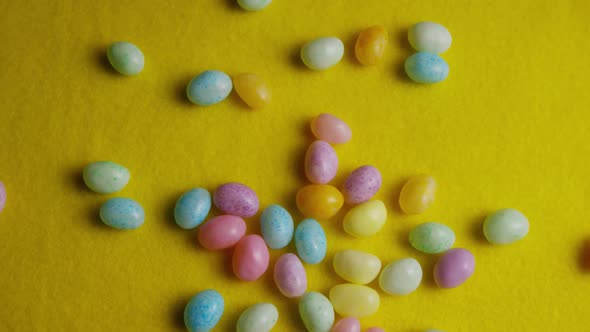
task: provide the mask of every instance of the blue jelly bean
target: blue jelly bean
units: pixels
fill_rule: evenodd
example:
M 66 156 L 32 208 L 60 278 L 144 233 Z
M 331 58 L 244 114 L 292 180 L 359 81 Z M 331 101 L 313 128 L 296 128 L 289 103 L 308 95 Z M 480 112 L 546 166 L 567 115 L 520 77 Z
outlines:
M 194 77 L 189 83 L 187 87 L 187 95 L 189 100 L 197 105 L 206 106 L 212 105 L 223 101 L 230 93 L 233 87 L 231 78 L 226 73 L 215 70 L 207 70 Z
M 291 242 L 294 231 L 294 225 L 293 220 L 288 211 L 279 205 L 270 205 L 262 212 L 260 220 L 262 236 L 267 244 L 271 249 L 280 249 L 285 247 Z
M 187 328 L 190 332 L 207 332 L 213 329 L 219 321 L 224 311 L 224 300 L 221 294 L 214 290 L 209 289 L 196 294 L 189 302 L 185 308 L 184 315 L 184 321 Z
M 131 229 L 135 229 L 141 226 L 144 221 L 144 211 L 141 205 L 132 199 L 126 198 L 112 198 L 105 202 L 100 209 L 100 218 L 105 224 L 114 228 L 126 230 Z
M 200 225 L 206 218 L 210 210 L 212 202 L 210 193 L 206 190 L 202 188 L 196 188 L 185 193 L 177 200 L 174 211 L 174 215 L 177 225 L 184 229 L 191 229 Z
M 315 219 L 304 219 L 297 227 L 295 233 L 295 243 L 297 252 L 301 260 L 309 264 L 316 264 L 320 262 L 325 258 L 327 247 L 327 241 L 325 233 L 321 225 Z
M 446 79 L 449 72 L 449 67 L 445 60 L 436 54 L 425 52 L 418 52 L 407 58 L 405 62 L 405 70 L 408 76 L 414 81 L 420 83 L 435 83 Z

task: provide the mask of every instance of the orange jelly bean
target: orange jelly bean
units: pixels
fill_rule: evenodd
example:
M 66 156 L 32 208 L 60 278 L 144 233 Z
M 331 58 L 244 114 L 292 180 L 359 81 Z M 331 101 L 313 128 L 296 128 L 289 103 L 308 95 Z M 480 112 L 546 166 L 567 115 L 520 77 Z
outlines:
M 296 203 L 299 210 L 304 216 L 320 220 L 329 219 L 337 213 L 343 205 L 344 199 L 340 191 L 331 185 L 317 184 L 307 185 L 299 190 L 296 196 Z
M 272 94 L 270 89 L 266 83 L 258 75 L 247 73 L 243 73 L 233 77 L 233 86 L 240 98 L 252 109 L 262 109 L 270 102 Z
M 426 175 L 417 175 L 408 180 L 402 189 L 399 199 L 400 208 L 407 214 L 419 214 L 425 211 L 432 203 L 434 201 L 437 184 L 433 177 Z
M 373 26 L 362 31 L 358 36 L 355 47 L 355 53 L 359 62 L 364 65 L 374 65 L 381 61 L 384 55 L 386 46 L 388 41 L 388 34 L 384 27 L 380 26 Z

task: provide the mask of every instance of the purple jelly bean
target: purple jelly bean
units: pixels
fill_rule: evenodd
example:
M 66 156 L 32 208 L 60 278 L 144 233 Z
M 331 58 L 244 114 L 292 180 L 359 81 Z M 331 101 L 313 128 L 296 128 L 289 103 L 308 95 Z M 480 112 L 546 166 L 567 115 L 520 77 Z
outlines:
M 358 204 L 369 200 L 379 191 L 382 181 L 381 175 L 378 169 L 369 165 L 365 165 L 354 170 L 346 179 L 342 189 L 345 200 L 348 204 Z
M 1 180 L 0 183 L 0 212 L 2 211 L 5 205 L 6 201 L 6 190 L 4 185 Z
M 439 287 L 444 288 L 454 288 L 462 284 L 474 273 L 475 265 L 475 259 L 471 252 L 462 248 L 448 250 L 444 255 L 442 255 L 436 264 L 434 270 L 434 278 Z
M 257 212 L 259 208 L 259 201 L 255 192 L 247 186 L 243 184 L 233 182 L 235 183 L 226 183 L 217 188 L 214 194 L 214 203 L 216 207 L 224 213 L 241 217 L 246 218 L 254 216 Z
M 312 143 L 307 150 L 305 158 L 305 173 L 310 182 L 317 184 L 325 184 L 331 181 L 336 175 L 338 167 L 338 158 L 335 151 L 330 144 L 324 141 L 319 140 Z

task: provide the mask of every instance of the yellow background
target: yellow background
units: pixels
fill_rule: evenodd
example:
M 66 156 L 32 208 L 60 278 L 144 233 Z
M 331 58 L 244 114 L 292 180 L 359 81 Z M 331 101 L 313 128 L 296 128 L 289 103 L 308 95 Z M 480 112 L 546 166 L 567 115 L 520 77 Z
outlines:
M 196 244 L 194 232 L 175 227 L 171 210 L 181 192 L 200 185 L 211 190 L 227 181 L 245 182 L 258 192 L 262 207 L 272 203 L 283 204 L 301 221 L 293 201 L 296 191 L 306 183 L 301 169 L 304 152 L 313 139 L 308 128 L 310 118 L 321 112 L 333 113 L 349 123 L 353 131 L 353 141 L 336 148 L 341 166 L 334 184 L 340 187 L 346 174 L 362 164 L 373 164 L 383 172 L 383 186 L 377 197 L 385 201 L 390 213 L 386 227 L 374 238 L 353 240 L 342 231 L 340 215 L 323 223 L 330 239 L 328 257 L 321 265 L 307 266 L 309 289 L 327 293 L 330 287 L 342 282 L 331 269 L 331 258 L 338 249 L 357 248 L 378 254 L 384 263 L 411 255 L 423 264 L 425 279 L 417 292 L 401 298 L 383 295 L 380 313 L 362 320 L 363 327 L 379 325 L 390 331 L 417 332 L 430 327 L 452 332 L 537 331 L 587 331 L 590 325 L 590 276 L 579 266 L 580 245 L 590 234 L 587 211 L 590 190 L 588 128 L 589 114 L 590 7 L 588 1 L 427 1 L 360 1 L 275 0 L 266 10 L 256 13 L 243 12 L 230 0 L 127 1 L 10 0 L 0 3 L 0 179 L 7 185 L 8 202 L 0 217 L 0 331 L 183 331 L 182 311 L 190 296 L 206 288 L 217 288 L 226 298 L 226 312 L 215 331 L 231 331 L 241 311 L 256 302 L 269 301 L 277 306 L 281 315 L 275 331 L 303 331 L 295 302 L 279 295 L 268 272 L 259 282 L 241 283 L 231 274 L 231 253 L 207 252 Z M 444 222 L 456 230 L 456 246 L 469 248 L 476 255 L 476 274 L 458 289 L 442 290 L 433 285 L 432 270 L 436 257 L 419 254 L 407 245 L 407 233 L 416 223 L 434 220 Z M 146 211 L 145 225 L 134 231 L 114 231 L 99 222 L 98 207 L 109 197 L 91 193 L 80 180 L 83 166 L 95 160 L 113 160 L 129 168 L 133 177 L 125 189 L 116 195 L 137 199 Z M 188 103 L 184 91 L 189 79 L 205 69 L 220 69 L 231 75 L 252 71 L 267 79 L 274 92 L 271 106 L 260 112 L 250 112 L 234 94 L 221 104 L 205 108 Z M 453 46 L 443 56 L 452 69 L 447 80 L 435 85 L 415 85 L 405 78 L 402 61 L 412 53 L 406 40 L 407 27 L 423 19 L 443 23 L 453 33 Z M 531 232 L 522 242 L 507 246 L 491 246 L 481 235 L 482 218 L 489 212 L 504 207 L 518 208 L 530 218 Z M 423 172 L 434 175 L 441 186 L 434 206 L 423 215 L 408 218 L 399 212 L 395 198 L 405 178 Z M 340 64 L 324 72 L 312 72 L 301 65 L 298 55 L 302 43 L 326 34 L 342 38 L 347 52 Z M 384 63 L 370 69 L 356 64 L 352 51 L 357 32 L 373 24 L 383 24 L 391 35 Z M 145 52 L 146 66 L 140 76 L 128 78 L 114 72 L 104 58 L 109 43 L 120 40 L 132 41 Z M 249 232 L 259 232 L 257 217 L 248 221 Z M 272 251 L 273 260 L 286 251 Z

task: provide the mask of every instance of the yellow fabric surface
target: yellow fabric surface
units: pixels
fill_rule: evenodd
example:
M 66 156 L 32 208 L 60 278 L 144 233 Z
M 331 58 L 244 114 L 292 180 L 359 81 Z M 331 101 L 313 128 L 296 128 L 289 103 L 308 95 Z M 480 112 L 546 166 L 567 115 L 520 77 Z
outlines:
M 6 184 L 9 200 L 0 215 L 0 331 L 183 331 L 182 311 L 189 297 L 206 288 L 215 288 L 225 296 L 226 310 L 215 331 L 231 331 L 245 307 L 263 301 L 274 303 L 281 313 L 275 331 L 303 331 L 295 301 L 284 298 L 275 287 L 270 270 L 258 282 L 240 282 L 231 273 L 231 252 L 207 252 L 196 243 L 196 231 L 184 231 L 174 224 L 172 209 L 181 192 L 200 185 L 212 191 L 221 183 L 232 181 L 247 183 L 258 193 L 262 207 L 275 202 L 286 206 L 299 222 L 302 218 L 294 206 L 295 192 L 306 183 L 303 173 L 304 152 L 312 140 L 309 119 L 321 112 L 333 113 L 348 122 L 354 132 L 352 141 L 336 148 L 341 163 L 335 186 L 355 167 L 369 163 L 381 169 L 384 183 L 377 197 L 384 200 L 390 213 L 385 228 L 374 238 L 353 239 L 342 230 L 342 214 L 323 222 L 330 244 L 325 262 L 307 267 L 310 289 L 327 294 L 331 286 L 344 282 L 333 272 L 331 259 L 337 250 L 351 248 L 376 253 L 385 263 L 403 257 L 414 257 L 422 263 L 425 280 L 415 293 L 402 297 L 382 295 L 380 312 L 361 321 L 364 328 L 377 325 L 389 331 L 417 332 L 430 327 L 452 332 L 541 331 L 589 331 L 590 276 L 578 264 L 581 243 L 590 236 L 587 207 L 590 192 L 588 126 L 590 118 L 589 71 L 589 1 L 426 1 L 360 1 L 275 0 L 267 9 L 253 14 L 241 10 L 231 0 L 119 1 L 6 1 L 0 2 L 0 180 Z M 407 234 L 414 225 L 427 221 L 440 221 L 453 228 L 457 236 L 456 246 L 470 249 L 476 257 L 476 272 L 467 283 L 453 290 L 437 289 L 431 276 L 436 257 L 419 254 L 408 245 Z M 189 79 L 205 69 L 219 69 L 228 73 L 255 72 L 266 79 L 274 92 L 269 108 L 251 113 L 234 93 L 221 104 L 205 108 L 189 104 L 184 91 Z M 411 84 L 403 73 L 403 60 L 412 53 L 406 38 L 408 26 L 426 19 L 447 25 L 453 36 L 453 45 L 442 57 L 451 65 L 448 80 L 431 86 Z M 487 213 L 502 207 L 518 208 L 530 218 L 531 231 L 523 241 L 507 246 L 492 246 L 482 237 L 482 219 Z M 107 197 L 90 192 L 82 183 L 81 170 L 89 161 L 112 160 L 128 167 L 133 177 L 122 192 Z M 435 203 L 424 215 L 403 217 L 396 202 L 402 181 L 417 173 L 433 174 L 440 186 Z M 142 204 L 146 213 L 145 225 L 134 231 L 113 231 L 100 222 L 97 209 L 107 198 L 116 196 L 131 197 Z M 302 66 L 298 55 L 302 44 L 318 36 L 339 36 L 347 47 L 342 63 L 324 72 L 313 72 Z M 384 63 L 369 68 L 358 65 L 353 54 L 356 33 L 373 24 L 384 24 L 391 36 Z M 106 61 L 106 46 L 117 40 L 131 41 L 144 50 L 146 69 L 137 77 L 125 77 L 114 72 Z M 248 220 L 248 232 L 259 232 L 258 215 Z M 271 262 L 292 249 L 271 252 Z

